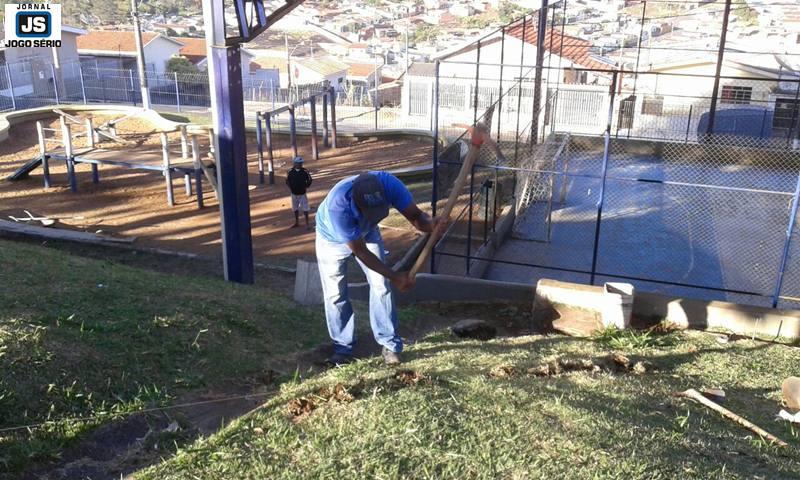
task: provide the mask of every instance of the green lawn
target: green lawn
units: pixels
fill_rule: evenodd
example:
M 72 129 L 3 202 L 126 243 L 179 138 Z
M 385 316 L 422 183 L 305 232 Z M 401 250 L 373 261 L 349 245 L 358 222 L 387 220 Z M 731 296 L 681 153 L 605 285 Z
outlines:
M 319 309 L 302 308 L 286 297 L 264 287 L 239 286 L 211 278 L 174 275 L 73 255 L 37 245 L 0 241 L 0 429 L 51 420 L 44 428 L 0 433 L 0 476 L 55 457 L 64 447 L 94 427 L 115 419 L 115 415 L 169 403 L 184 393 L 251 381 L 266 370 L 285 363 L 291 353 L 314 347 L 328 337 Z M 98 416 L 89 420 L 64 420 Z
M 241 419 L 218 434 L 183 449 L 176 457 L 137 475 L 138 479 L 389 478 L 664 478 L 796 478 L 800 469 L 800 435 L 788 424 L 773 421 L 780 404 L 780 383 L 785 376 L 796 374 L 800 359 L 797 347 L 745 340 L 720 345 L 713 335 L 696 332 L 635 340 L 607 335 L 598 340 L 561 337 L 528 336 L 487 342 L 460 341 L 443 331 L 410 348 L 404 373 L 382 367 L 377 359 L 358 362 L 301 383 L 283 385 L 282 392 L 259 411 Z M 672 397 L 671 393 L 693 387 L 723 387 L 728 395 L 727 406 L 792 444 L 786 450 L 766 443 L 747 430 L 687 400 Z M 626 353 L 633 361 L 646 360 L 646 373 L 574 372 L 547 377 L 534 374 L 542 364 L 559 359 L 603 359 L 613 347 L 632 349 Z

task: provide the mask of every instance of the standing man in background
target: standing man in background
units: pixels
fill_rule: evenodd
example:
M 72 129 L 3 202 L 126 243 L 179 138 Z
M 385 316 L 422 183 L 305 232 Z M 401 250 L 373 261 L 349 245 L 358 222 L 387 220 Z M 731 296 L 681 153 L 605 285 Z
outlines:
M 312 183 L 312 178 L 308 171 L 303 166 L 304 161 L 302 157 L 298 156 L 294 158 L 293 167 L 288 173 L 286 179 L 286 183 L 290 190 L 292 205 L 292 209 L 294 213 L 295 221 L 292 228 L 299 227 L 299 211 L 302 207 L 305 218 L 306 229 L 310 230 L 309 215 L 309 205 L 307 195 L 307 190 Z
M 433 219 L 419 209 L 405 185 L 393 175 L 387 172 L 374 171 L 341 180 L 330 191 L 317 212 L 316 255 L 321 278 L 327 326 L 333 343 L 334 353 L 327 363 L 338 365 L 351 362 L 355 340 L 355 318 L 348 294 L 346 277 L 348 260 L 353 255 L 366 275 L 370 288 L 369 310 L 371 327 L 376 342 L 382 346 L 382 355 L 387 366 L 399 364 L 403 343 L 397 332 L 397 315 L 392 286 L 402 292 L 410 289 L 414 284 L 407 272 L 396 272 L 386 265 L 384 245 L 378 227 L 379 222 L 388 216 L 390 207 L 397 209 L 417 230 L 440 237 L 447 225 L 447 219 Z

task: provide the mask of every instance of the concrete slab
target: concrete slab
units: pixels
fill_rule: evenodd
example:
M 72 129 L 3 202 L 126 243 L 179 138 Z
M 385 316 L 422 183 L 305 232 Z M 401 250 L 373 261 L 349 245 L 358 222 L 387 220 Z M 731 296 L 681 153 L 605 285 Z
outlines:
M 309 261 L 298 259 L 296 268 L 294 294 L 294 300 L 303 305 L 319 305 L 323 304 L 323 296 L 321 282 L 317 263 Z

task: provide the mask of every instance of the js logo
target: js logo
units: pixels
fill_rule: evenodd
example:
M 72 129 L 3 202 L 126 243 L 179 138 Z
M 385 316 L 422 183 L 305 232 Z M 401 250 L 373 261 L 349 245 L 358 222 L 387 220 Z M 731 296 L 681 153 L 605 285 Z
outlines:
M 51 33 L 51 26 L 52 18 L 50 12 L 43 12 L 18 12 L 16 16 L 16 35 L 20 38 L 42 38 L 49 37 Z
M 5 47 L 13 48 L 38 47 L 61 47 L 61 5 L 56 3 L 5 3 Z

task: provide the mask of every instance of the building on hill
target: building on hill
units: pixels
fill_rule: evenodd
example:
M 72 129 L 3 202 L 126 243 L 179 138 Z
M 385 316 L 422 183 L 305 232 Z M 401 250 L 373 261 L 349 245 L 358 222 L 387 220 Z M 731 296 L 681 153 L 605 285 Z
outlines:
M 185 37 L 172 37 L 172 39 L 177 41 L 183 45 L 179 51 L 179 55 L 187 59 L 198 68 L 198 71 L 207 71 L 207 48 L 205 38 Z M 244 48 L 240 48 L 242 75 L 245 79 L 250 75 L 253 70 L 251 63 L 255 58 L 255 54 Z
M 58 49 L 39 47 L 0 47 L 0 64 L 6 65 L 8 75 L 13 85 L 14 95 L 19 97 L 53 90 L 57 82 L 62 89 L 63 82 L 79 81 L 80 72 L 77 39 L 88 32 L 84 30 L 64 25 L 62 29 L 62 46 Z M 4 80 L 5 89 L 0 89 L 0 95 L 11 98 L 11 90 Z M 60 69 L 56 69 L 56 65 L 61 65 Z M 53 57 L 57 52 L 58 58 Z
M 301 85 L 321 83 L 327 81 L 339 91 L 343 88 L 347 77 L 348 65 L 329 56 L 319 57 L 292 57 L 288 66 L 286 56 L 259 56 L 252 62 L 258 66 L 252 68 L 278 73 L 278 86 L 285 89 L 289 84 L 288 72 L 289 64 L 291 69 L 291 85 Z
M 136 58 L 137 52 L 134 31 L 92 31 L 79 37 L 77 45 L 81 61 L 84 65 L 101 69 L 136 70 Z M 163 73 L 170 58 L 179 54 L 183 44 L 164 35 L 148 32 L 142 32 L 142 39 L 144 46 L 145 67 L 148 72 Z

